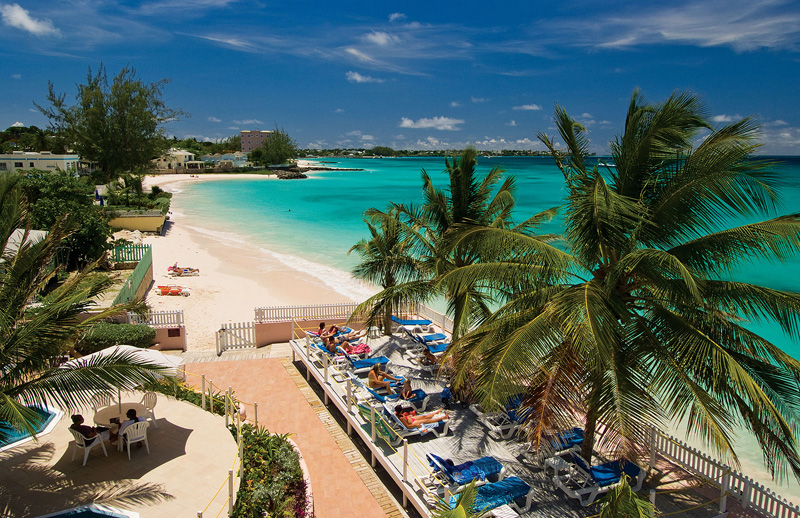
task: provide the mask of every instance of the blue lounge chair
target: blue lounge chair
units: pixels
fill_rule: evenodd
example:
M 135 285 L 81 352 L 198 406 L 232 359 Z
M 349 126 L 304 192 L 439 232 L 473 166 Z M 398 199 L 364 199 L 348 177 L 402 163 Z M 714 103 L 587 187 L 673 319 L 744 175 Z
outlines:
M 417 389 L 413 391 L 414 397 L 410 399 L 400 399 L 399 394 L 384 394 L 377 390 L 369 387 L 356 377 L 351 376 L 352 383 L 359 389 L 365 392 L 375 400 L 382 404 L 393 402 L 407 402 L 418 406 L 419 412 L 424 412 L 430 399 L 430 395 L 426 393 L 421 389 Z M 404 379 L 399 382 L 392 382 L 392 385 L 398 384 L 402 386 Z
M 502 464 L 493 457 L 489 456 L 455 465 L 444 459 L 432 453 L 427 453 L 426 457 L 435 474 L 439 474 L 447 479 L 449 483 L 457 486 L 461 486 L 469 483 L 474 480 L 478 482 L 486 481 L 488 477 L 497 475 L 501 481 L 505 475 L 505 469 Z
M 584 507 L 594 502 L 598 496 L 620 483 L 623 474 L 629 475 L 631 489 L 635 492 L 640 490 L 646 477 L 646 472 L 633 462 L 626 460 L 611 461 L 591 467 L 578 453 L 573 451 L 571 455 L 574 465 L 570 473 L 564 476 L 554 476 L 553 481 L 555 486 L 563 490 L 567 496 L 578 499 L 579 503 Z
M 428 326 L 432 324 L 432 321 L 425 319 L 419 319 L 415 320 L 407 319 L 402 319 L 392 314 L 391 319 L 394 323 L 403 326 Z
M 516 476 L 511 476 L 500 481 L 486 484 L 477 488 L 477 494 L 473 506 L 474 511 L 485 512 L 503 505 L 510 505 L 520 514 L 527 513 L 530 509 L 532 502 L 534 492 L 530 486 Z M 457 495 L 452 495 L 449 500 L 450 507 L 455 508 L 457 500 Z M 525 504 L 521 505 L 517 502 L 525 499 Z
M 510 399 L 503 410 L 495 412 L 486 412 L 479 404 L 472 404 L 469 408 L 476 414 L 478 418 L 490 431 L 495 433 L 502 439 L 507 439 L 512 437 L 531 416 L 531 412 L 530 408 L 522 409 L 519 408 L 522 403 L 522 396 L 516 396 Z
M 448 339 L 447 335 L 443 333 L 433 333 L 435 334 L 421 335 L 414 335 L 415 339 L 419 342 L 425 345 L 437 342 L 441 342 Z
M 569 430 L 563 431 L 550 438 L 550 445 L 554 451 L 558 452 L 566 450 L 582 444 L 584 437 L 584 430 L 580 428 L 576 427 Z
M 350 355 L 344 354 L 345 357 L 350 365 L 353 372 L 357 373 L 369 371 L 375 364 L 386 365 L 390 363 L 390 359 L 385 356 L 380 356 L 362 359 L 353 359 Z
M 406 427 L 403 423 L 397 416 L 394 411 L 395 403 L 385 403 L 383 406 L 384 416 L 391 425 L 395 433 L 402 438 L 418 435 L 428 435 L 433 434 L 436 438 L 449 433 L 449 424 L 448 420 L 443 420 L 435 423 L 423 424 L 419 427 L 411 428 Z
M 429 351 L 434 355 L 438 355 L 444 353 L 450 345 L 449 343 L 434 343 L 430 344 L 426 344 Z

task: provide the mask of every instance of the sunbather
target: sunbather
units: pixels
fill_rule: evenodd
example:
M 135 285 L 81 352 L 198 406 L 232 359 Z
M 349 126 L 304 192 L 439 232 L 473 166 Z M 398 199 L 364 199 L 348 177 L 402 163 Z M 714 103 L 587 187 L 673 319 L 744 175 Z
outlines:
M 439 411 L 421 415 L 416 415 L 416 411 L 410 408 L 406 408 L 401 405 L 397 405 L 395 408 L 395 413 L 406 428 L 417 428 L 424 424 L 431 424 L 442 421 L 450 417 L 447 413 Z
M 400 397 L 406 400 L 414 398 L 415 396 L 414 390 L 411 386 L 410 378 L 406 378 L 404 382 L 403 387 L 400 392 Z
M 389 395 L 391 395 L 395 393 L 391 386 L 391 382 L 386 380 L 398 381 L 401 379 L 393 376 L 381 370 L 380 364 L 376 363 L 369 372 L 368 377 L 368 386 L 373 389 L 382 388 L 386 390 Z

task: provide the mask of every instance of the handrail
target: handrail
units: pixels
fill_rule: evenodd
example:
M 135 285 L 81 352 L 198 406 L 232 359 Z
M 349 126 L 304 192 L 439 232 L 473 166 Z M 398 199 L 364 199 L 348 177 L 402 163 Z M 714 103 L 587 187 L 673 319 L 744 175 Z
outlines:
M 184 325 L 184 315 L 183 310 L 163 310 L 159 311 L 152 311 L 140 316 L 134 313 L 127 313 L 127 323 L 136 324 L 144 324 L 152 327 L 163 326 L 163 327 Z
M 255 314 L 254 318 L 256 322 L 282 322 L 297 318 L 345 318 L 349 317 L 359 304 L 355 303 L 338 303 L 336 304 L 308 305 L 280 306 L 272 307 L 258 307 L 253 310 Z

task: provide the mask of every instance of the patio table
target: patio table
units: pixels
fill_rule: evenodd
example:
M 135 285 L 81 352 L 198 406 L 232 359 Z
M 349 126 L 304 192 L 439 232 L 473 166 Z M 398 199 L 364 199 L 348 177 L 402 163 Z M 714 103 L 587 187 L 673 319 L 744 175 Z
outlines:
M 144 405 L 140 403 L 130 402 L 123 402 L 120 407 L 117 403 L 104 407 L 98 409 L 94 416 L 94 422 L 98 425 L 108 427 L 112 425 L 111 420 L 113 418 L 119 418 L 120 423 L 127 419 L 126 414 L 129 409 L 133 409 L 136 410 L 137 416 L 144 416 L 146 412 L 146 409 Z

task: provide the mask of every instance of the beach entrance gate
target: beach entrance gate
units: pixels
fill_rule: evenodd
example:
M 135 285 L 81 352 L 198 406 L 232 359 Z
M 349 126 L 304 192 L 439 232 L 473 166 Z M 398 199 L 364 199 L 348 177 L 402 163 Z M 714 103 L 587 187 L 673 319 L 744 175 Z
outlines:
M 253 348 L 256 346 L 255 339 L 255 322 L 244 322 L 240 323 L 223 323 L 216 334 L 216 342 L 217 354 L 221 355 L 223 351 L 233 349 Z

